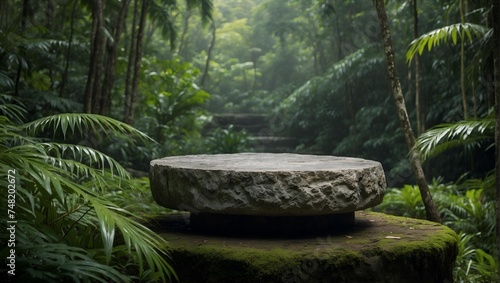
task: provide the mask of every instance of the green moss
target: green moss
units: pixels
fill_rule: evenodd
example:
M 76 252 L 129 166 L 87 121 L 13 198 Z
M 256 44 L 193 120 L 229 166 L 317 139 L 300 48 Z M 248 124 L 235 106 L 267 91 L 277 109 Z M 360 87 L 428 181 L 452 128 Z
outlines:
M 190 272 L 183 273 L 184 282 L 257 282 L 253 280 L 261 280 L 279 277 L 288 266 L 293 266 L 298 260 L 297 256 L 284 250 L 276 249 L 269 251 L 263 251 L 258 249 L 248 248 L 237 249 L 216 247 L 212 246 L 206 246 L 195 249 L 182 249 L 176 250 L 171 254 L 178 263 L 176 266 L 184 268 L 187 265 L 191 265 Z M 203 274 L 209 274 L 209 276 L 203 278 Z
M 457 236 L 452 230 L 444 226 L 427 221 L 386 215 L 378 213 L 357 213 L 357 225 L 352 231 L 338 232 L 330 236 L 295 239 L 271 239 L 224 237 L 200 235 L 174 232 L 159 232 L 170 242 L 169 246 L 176 270 L 182 282 L 340 282 L 437 282 L 450 281 L 453 264 L 457 251 Z

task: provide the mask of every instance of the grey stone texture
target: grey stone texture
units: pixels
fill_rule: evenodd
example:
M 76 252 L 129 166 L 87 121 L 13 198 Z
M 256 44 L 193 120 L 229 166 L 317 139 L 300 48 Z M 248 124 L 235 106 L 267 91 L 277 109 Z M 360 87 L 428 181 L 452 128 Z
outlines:
M 384 170 L 379 162 L 356 158 L 295 154 L 242 153 L 238 154 L 196 155 L 168 157 L 151 161 L 150 176 L 152 193 L 155 201 L 161 205 L 172 209 L 189 211 L 193 213 L 206 213 L 271 216 L 322 215 L 351 212 L 375 206 L 382 201 L 386 185 Z

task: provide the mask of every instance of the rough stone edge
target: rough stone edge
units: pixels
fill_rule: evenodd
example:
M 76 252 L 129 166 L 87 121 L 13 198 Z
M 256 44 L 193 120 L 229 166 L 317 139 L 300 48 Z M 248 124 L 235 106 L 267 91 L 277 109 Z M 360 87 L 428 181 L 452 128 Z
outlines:
M 210 180 L 215 179 L 220 180 L 218 170 L 209 170 L 177 168 L 166 165 L 153 164 L 154 160 L 150 164 L 150 175 L 151 189 L 154 200 L 160 205 L 173 209 L 193 212 L 256 215 L 268 216 L 291 215 L 315 215 L 352 212 L 372 207 L 382 202 L 386 187 L 385 175 L 382 166 L 379 162 L 372 162 L 379 165 L 373 167 L 360 169 L 353 174 L 342 175 L 344 170 L 339 170 L 332 172 L 325 171 L 311 172 L 270 172 L 268 177 L 267 173 L 250 172 L 235 172 L 238 174 L 262 174 L 264 182 L 252 186 L 267 186 L 266 181 L 278 178 L 278 183 L 295 174 L 307 176 L 312 174 L 313 183 L 307 183 L 307 189 L 303 188 L 297 189 L 295 193 L 301 196 L 296 199 L 310 200 L 305 195 L 307 190 L 312 190 L 311 186 L 326 184 L 333 186 L 344 186 L 349 183 L 353 186 L 358 186 L 362 188 L 351 196 L 358 200 L 342 208 L 337 208 L 335 212 L 325 209 L 311 208 L 309 203 L 301 203 L 298 209 L 287 208 L 283 209 L 271 201 L 267 203 L 266 198 L 274 198 L 280 192 L 276 187 L 263 196 L 248 196 L 254 191 L 250 188 L 239 188 L 245 197 L 241 197 L 250 200 L 246 205 L 243 201 L 240 208 L 235 203 L 232 207 L 223 208 L 227 203 L 222 204 L 218 197 L 219 194 L 230 195 L 229 189 L 224 187 L 232 185 L 230 175 L 236 173 L 227 171 L 224 175 L 225 180 L 221 189 L 214 184 L 210 184 L 211 188 L 205 189 L 195 179 L 191 184 L 191 188 L 183 187 L 184 190 L 191 190 L 192 194 L 180 193 L 175 185 L 184 174 L 185 169 L 199 175 L 198 179 Z M 356 175 L 366 171 L 375 172 L 379 175 L 377 179 L 373 178 L 372 174 L 364 175 L 368 178 L 357 179 Z M 337 183 L 336 176 L 343 176 L 342 180 L 348 180 L 348 183 Z M 328 204 L 332 205 L 330 201 L 325 200 L 318 207 Z M 331 178 L 323 179 L 322 175 L 327 175 Z M 369 187 L 365 184 L 373 182 Z M 295 204 L 289 206 L 295 208 Z M 213 174 L 217 175 L 216 179 Z M 247 177 L 251 179 L 255 177 Z

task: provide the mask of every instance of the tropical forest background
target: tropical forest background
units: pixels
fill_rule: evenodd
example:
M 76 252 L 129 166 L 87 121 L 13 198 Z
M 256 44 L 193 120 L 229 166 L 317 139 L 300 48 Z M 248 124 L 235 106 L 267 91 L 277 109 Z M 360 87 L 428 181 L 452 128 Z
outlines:
M 161 247 L 164 241 L 142 225 L 141 218 L 170 212 L 156 205 L 150 196 L 147 174 L 151 159 L 172 155 L 253 151 L 289 152 L 359 157 L 382 162 L 389 186 L 384 202 L 374 210 L 411 217 L 427 217 L 409 159 L 409 152 L 394 104 L 377 14 L 372 1 L 302 0 L 111 0 L 107 1 L 49 0 L 0 0 L 0 186 L 3 191 L 15 183 L 17 192 L 15 208 L 17 223 L 17 270 L 24 270 L 17 280 L 37 278 L 41 282 L 95 281 L 106 282 L 155 282 L 176 277 Z M 454 274 L 455 282 L 492 282 L 498 279 L 498 255 L 495 232 L 495 148 L 494 144 L 495 112 L 492 11 L 493 1 L 428 1 L 408 0 L 386 2 L 398 70 L 407 109 L 418 144 L 412 149 L 420 154 L 426 178 L 443 223 L 459 234 L 459 251 Z M 1 225 L 7 224 L 7 193 L 1 193 Z M 9 256 L 7 229 L 1 228 L 2 258 Z

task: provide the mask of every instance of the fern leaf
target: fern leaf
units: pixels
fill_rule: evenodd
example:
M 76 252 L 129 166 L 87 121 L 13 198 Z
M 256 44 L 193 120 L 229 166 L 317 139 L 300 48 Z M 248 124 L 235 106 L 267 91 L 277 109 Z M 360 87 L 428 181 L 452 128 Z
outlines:
M 9 88 L 13 88 L 14 86 L 14 81 L 9 77 L 8 76 L 5 71 L 0 71 L 0 86 L 6 87 Z
M 99 168 L 108 168 L 112 177 L 115 173 L 120 178 L 129 179 L 130 177 L 129 173 L 116 160 L 105 154 L 92 148 L 80 145 L 53 143 L 42 143 L 42 145 L 48 153 L 52 153 L 56 158 L 51 160 L 51 162 L 54 166 L 56 161 L 62 161 L 66 164 L 59 164 L 60 166 L 65 165 L 64 168 L 70 170 L 70 172 L 74 173 L 71 169 L 76 165 L 75 160 L 79 160 L 80 165 L 84 157 L 89 160 L 85 171 L 89 171 L 94 163 Z M 69 159 L 64 157 L 69 154 Z
M 410 63 L 417 53 L 421 55 L 426 46 L 429 52 L 435 47 L 443 43 L 447 43 L 450 39 L 455 46 L 458 41 L 458 36 L 464 40 L 468 39 L 472 43 L 474 38 L 482 38 L 490 31 L 487 27 L 480 25 L 469 23 L 457 23 L 434 30 L 424 34 L 411 42 L 406 55 L 407 62 Z
M 143 264 L 148 264 L 151 270 L 160 274 L 160 280 L 165 281 L 176 275 L 167 261 L 168 257 L 163 248 L 166 244 L 165 240 L 133 219 L 137 217 L 119 207 L 105 198 L 101 191 L 107 186 L 119 186 L 119 182 L 113 179 L 113 174 L 123 177 L 128 175 L 124 169 L 110 157 L 90 148 L 74 145 L 51 143 L 41 143 L 38 139 L 27 136 L 16 138 L 26 132 L 34 134 L 46 130 L 60 130 L 65 133 L 90 129 L 96 131 L 107 130 L 112 134 L 122 133 L 137 136 L 144 140 L 151 140 L 146 135 L 125 124 L 109 118 L 90 114 L 62 114 L 44 118 L 19 126 L 13 125 L 4 115 L 0 118 L 10 123 L 0 124 L 0 167 L 4 173 L 13 168 L 22 168 L 22 174 L 18 174 L 23 186 L 18 189 L 19 198 L 16 206 L 33 215 L 36 222 L 37 215 L 44 219 L 49 215 L 53 224 L 73 210 L 75 200 L 89 208 L 93 208 L 94 212 L 90 218 L 80 211 L 79 215 L 88 219 L 82 220 L 74 216 L 68 220 L 78 222 L 80 226 L 88 227 L 88 220 L 97 219 L 103 247 L 98 253 L 104 252 L 106 262 L 110 262 L 114 247 L 115 229 L 120 230 L 130 254 L 135 254 L 141 270 L 145 270 Z M 75 254 L 68 254 L 74 250 L 63 245 L 67 253 L 57 252 L 58 247 L 47 245 L 45 241 L 42 247 L 57 249 L 53 254 L 39 248 L 38 258 L 33 257 L 38 263 L 37 267 L 44 267 L 43 258 L 49 261 L 56 255 L 61 262 L 55 263 L 49 273 L 45 270 L 32 270 L 38 274 L 29 274 L 33 277 L 51 276 L 56 268 L 62 272 L 73 270 L 55 278 L 78 276 L 77 281 L 83 279 L 98 282 L 127 282 L 127 278 L 119 273 L 115 268 L 89 260 L 84 263 L 81 262 L 82 257 Z M 30 234 L 49 241 L 60 241 L 56 227 L 46 227 L 46 233 L 35 230 Z M 90 182 L 84 183 L 81 178 L 86 174 L 91 178 Z M 1 178 L 0 183 L 4 182 L 7 178 Z M 30 242 L 26 238 L 24 242 Z
M 98 129 L 107 130 L 105 134 L 110 135 L 129 134 L 139 138 L 143 141 L 148 141 L 155 142 L 150 137 L 127 124 L 109 117 L 95 114 L 79 113 L 68 113 L 64 114 L 60 114 L 44 117 L 28 123 L 22 126 L 29 134 L 35 135 L 40 132 L 48 130 L 56 131 L 60 128 L 65 137 L 69 128 L 71 134 L 80 133 L 84 133 L 84 130 L 91 130 L 95 134 L 99 134 Z
M 478 120 L 467 120 L 449 124 L 442 124 L 434 127 L 422 134 L 417 140 L 414 150 L 418 151 L 423 159 L 426 160 L 427 158 L 435 156 L 451 148 L 455 148 L 461 146 L 473 146 L 478 145 L 481 141 L 493 138 L 493 131 L 495 123 L 494 118 L 492 116 Z
M 0 114 L 6 117 L 16 123 L 22 122 L 27 114 L 27 112 L 24 107 L 22 103 L 16 98 L 10 95 L 0 94 Z M 0 71 L 0 80 L 2 79 L 1 77 L 2 73 Z

